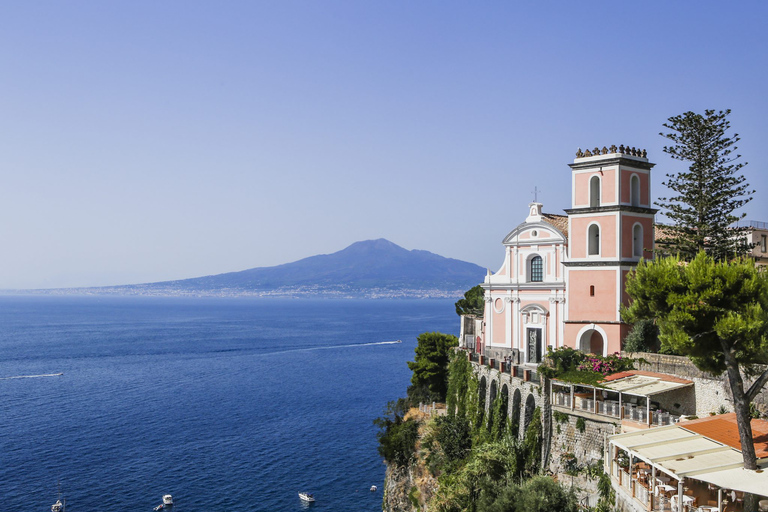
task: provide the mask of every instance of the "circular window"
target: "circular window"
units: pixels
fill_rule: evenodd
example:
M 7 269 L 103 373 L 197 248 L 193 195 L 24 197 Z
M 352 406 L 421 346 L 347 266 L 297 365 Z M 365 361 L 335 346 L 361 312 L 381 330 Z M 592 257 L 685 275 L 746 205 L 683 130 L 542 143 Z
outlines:
M 536 237 L 538 236 L 538 232 L 537 230 L 533 230 L 532 233 L 532 237 Z
M 502 299 L 501 298 L 497 298 L 494 302 L 494 308 L 497 313 L 501 313 L 503 311 L 504 303 Z

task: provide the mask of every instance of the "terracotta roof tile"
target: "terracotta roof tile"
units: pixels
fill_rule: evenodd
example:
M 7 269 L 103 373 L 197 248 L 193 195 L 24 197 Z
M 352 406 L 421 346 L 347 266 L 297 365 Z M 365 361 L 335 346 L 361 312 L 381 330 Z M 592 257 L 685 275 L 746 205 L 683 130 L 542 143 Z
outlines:
M 629 370 L 627 371 L 615 373 L 605 377 L 602 382 L 612 381 L 637 375 L 643 376 L 654 377 L 666 382 L 685 384 L 691 384 L 694 382 L 671 375 L 653 372 L 638 370 Z
M 545 213 L 541 213 L 544 220 L 555 227 L 567 237 L 568 235 L 568 217 L 565 215 L 561 215 Z
M 741 450 L 741 445 L 736 417 L 736 413 L 728 413 L 695 420 L 691 420 L 680 424 L 681 427 L 714 440 L 735 448 Z M 768 421 L 764 420 L 752 419 L 751 424 L 754 444 L 757 458 L 763 458 L 768 457 Z

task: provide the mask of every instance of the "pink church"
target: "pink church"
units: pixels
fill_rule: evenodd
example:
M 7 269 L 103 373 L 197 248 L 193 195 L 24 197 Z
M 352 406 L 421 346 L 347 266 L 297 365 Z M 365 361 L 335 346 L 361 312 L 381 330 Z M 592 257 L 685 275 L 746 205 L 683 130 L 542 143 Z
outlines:
M 518 364 L 538 364 L 549 347 L 556 348 L 565 346 L 602 355 L 618 352 L 630 327 L 620 320 L 619 306 L 627 301 L 624 285 L 627 274 L 642 258 L 651 258 L 654 247 L 654 218 L 656 210 L 651 207 L 650 172 L 653 165 L 646 157 L 646 152 L 623 146 L 599 149 L 579 153 L 571 166 L 572 204 L 566 216 L 542 213 L 542 203 L 534 202 L 529 205 L 527 218 L 503 239 L 504 259 L 499 270 L 493 274 L 489 272 L 482 286 L 485 291 L 485 310 L 483 322 L 478 321 L 471 339 L 476 340 L 478 349 L 489 357 L 499 359 L 507 358 Z

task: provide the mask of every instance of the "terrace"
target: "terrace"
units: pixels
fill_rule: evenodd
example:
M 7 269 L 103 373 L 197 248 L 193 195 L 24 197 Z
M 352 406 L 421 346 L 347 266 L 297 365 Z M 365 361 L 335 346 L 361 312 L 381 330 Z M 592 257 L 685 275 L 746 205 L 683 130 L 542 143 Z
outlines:
M 747 493 L 756 494 L 758 510 L 768 511 L 768 474 L 761 471 L 768 466 L 768 421 L 753 420 L 755 448 L 758 454 L 759 471 L 744 470 L 734 413 L 668 426 L 615 435 L 608 438 L 606 471 L 610 474 L 614 485 L 637 510 L 674 512 L 745 512 L 745 498 Z
M 576 384 L 554 380 L 552 386 L 552 403 L 554 407 L 572 411 L 585 412 L 608 418 L 621 420 L 624 431 L 675 424 L 680 419 L 680 415 L 672 413 L 663 406 L 671 400 L 663 400 L 664 396 L 674 393 L 677 398 L 681 393 L 692 392 L 693 382 L 672 376 L 632 370 L 607 376 L 604 381 L 596 385 Z

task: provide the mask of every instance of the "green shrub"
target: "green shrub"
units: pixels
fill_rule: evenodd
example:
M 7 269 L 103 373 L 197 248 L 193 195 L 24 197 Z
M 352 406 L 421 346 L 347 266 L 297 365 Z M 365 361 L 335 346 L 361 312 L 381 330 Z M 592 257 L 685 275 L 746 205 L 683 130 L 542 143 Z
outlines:
M 659 330 L 653 319 L 643 319 L 636 322 L 624 340 L 623 349 L 628 352 L 657 352 L 660 346 L 659 335 Z
M 397 466 L 405 466 L 415 458 L 415 444 L 418 437 L 419 423 L 413 419 L 403 420 L 408 408 L 408 401 L 402 398 L 388 403 L 383 417 L 377 418 L 374 422 L 380 429 L 377 435 L 379 443 L 378 452 L 390 463 Z
M 584 418 L 580 417 L 579 417 L 576 422 L 576 427 L 579 432 L 582 433 L 585 431 L 586 425 Z

